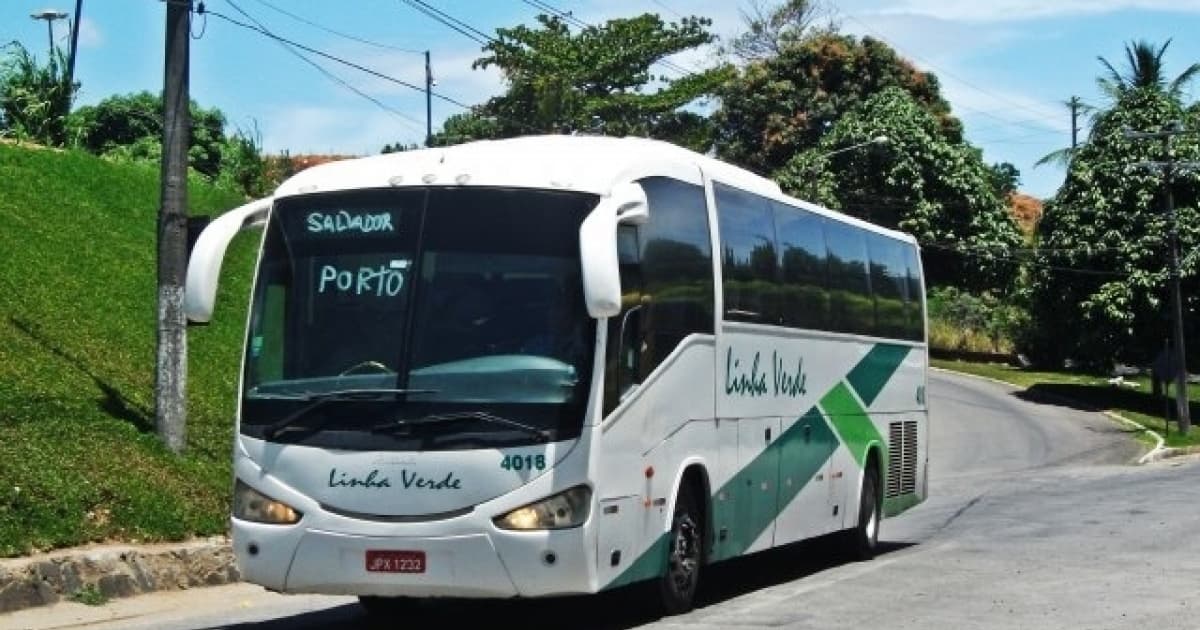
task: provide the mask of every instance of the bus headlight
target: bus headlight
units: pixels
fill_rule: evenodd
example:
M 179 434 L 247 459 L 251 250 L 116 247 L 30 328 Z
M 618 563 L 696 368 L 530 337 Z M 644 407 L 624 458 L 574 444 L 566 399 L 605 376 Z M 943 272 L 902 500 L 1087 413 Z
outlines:
M 589 487 L 581 485 L 544 499 L 521 507 L 495 518 L 494 523 L 502 529 L 519 530 L 534 530 L 557 529 L 576 527 L 587 520 L 590 509 L 591 491 Z
M 233 517 L 242 520 L 272 524 L 292 524 L 298 522 L 302 516 L 301 512 L 284 503 L 275 500 L 257 491 L 238 479 L 235 485 L 233 501 Z

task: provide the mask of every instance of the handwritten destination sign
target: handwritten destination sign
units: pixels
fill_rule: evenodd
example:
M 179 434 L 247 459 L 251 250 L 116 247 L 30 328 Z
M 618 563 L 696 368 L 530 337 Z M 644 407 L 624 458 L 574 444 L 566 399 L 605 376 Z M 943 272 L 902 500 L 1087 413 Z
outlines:
M 376 213 L 353 213 L 348 211 L 329 212 L 312 212 L 307 215 L 306 222 L 307 232 L 315 234 L 339 234 L 348 232 L 365 234 L 385 232 L 392 233 L 396 231 L 392 220 L 392 216 L 390 212 Z
M 385 265 L 371 266 L 359 266 L 355 268 L 341 268 L 332 264 L 322 265 L 317 278 L 317 294 L 336 293 L 346 293 L 358 296 L 394 297 L 400 294 L 404 286 L 404 273 L 410 263 L 406 260 L 394 260 Z

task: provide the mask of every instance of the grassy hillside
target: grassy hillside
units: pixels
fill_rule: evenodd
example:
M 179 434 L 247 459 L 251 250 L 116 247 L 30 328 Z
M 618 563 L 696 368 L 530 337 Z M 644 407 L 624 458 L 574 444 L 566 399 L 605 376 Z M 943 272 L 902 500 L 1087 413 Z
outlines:
M 101 540 L 164 540 L 225 531 L 230 480 L 228 471 L 234 396 L 244 311 L 255 243 L 253 235 L 239 236 L 226 263 L 216 316 L 212 326 L 190 330 L 188 451 L 177 457 L 161 447 L 154 433 L 153 401 L 156 295 L 155 244 L 159 189 L 157 167 L 109 163 L 84 153 L 36 150 L 0 144 L 0 557 Z M 215 215 L 242 202 L 238 195 L 193 182 L 189 194 L 191 213 Z

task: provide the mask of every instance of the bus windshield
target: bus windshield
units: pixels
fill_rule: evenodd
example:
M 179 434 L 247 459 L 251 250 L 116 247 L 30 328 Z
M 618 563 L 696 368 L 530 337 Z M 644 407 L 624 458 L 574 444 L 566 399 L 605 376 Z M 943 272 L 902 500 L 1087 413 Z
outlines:
M 474 188 L 403 188 L 306 195 L 278 200 L 267 227 L 251 313 L 242 398 L 242 433 L 259 437 L 351 449 L 462 448 L 578 436 L 589 390 L 596 323 L 587 316 L 582 293 L 578 236 L 582 220 L 599 199 L 592 194 L 478 187 Z

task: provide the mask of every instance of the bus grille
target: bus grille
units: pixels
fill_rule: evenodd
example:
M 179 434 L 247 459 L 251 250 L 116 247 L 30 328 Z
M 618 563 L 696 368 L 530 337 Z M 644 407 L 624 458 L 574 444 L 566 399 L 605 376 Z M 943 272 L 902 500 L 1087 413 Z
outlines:
M 917 453 L 918 449 L 918 430 L 916 421 L 890 422 L 889 429 L 889 449 L 888 476 L 885 497 L 891 498 L 916 492 Z

